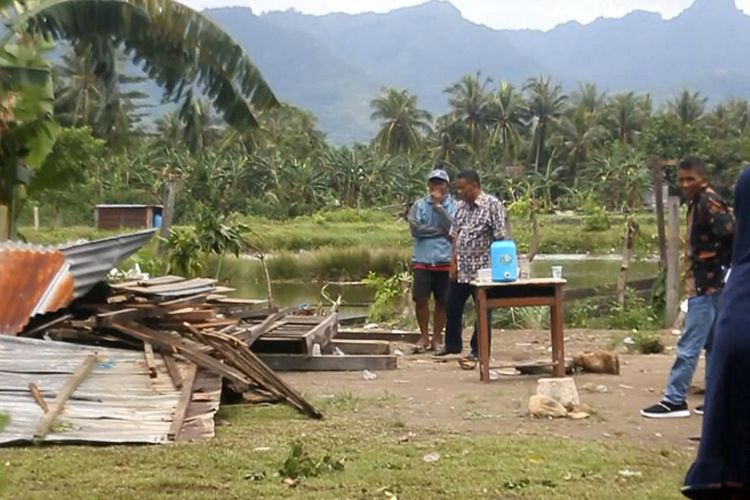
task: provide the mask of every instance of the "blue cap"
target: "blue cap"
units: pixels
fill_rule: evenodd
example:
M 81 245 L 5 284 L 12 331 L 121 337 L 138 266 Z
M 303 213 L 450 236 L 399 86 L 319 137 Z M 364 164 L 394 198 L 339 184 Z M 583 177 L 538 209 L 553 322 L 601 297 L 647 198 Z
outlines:
M 435 169 L 430 173 L 428 177 L 428 181 L 434 180 L 434 179 L 443 181 L 450 184 L 450 178 L 446 171 L 441 169 Z

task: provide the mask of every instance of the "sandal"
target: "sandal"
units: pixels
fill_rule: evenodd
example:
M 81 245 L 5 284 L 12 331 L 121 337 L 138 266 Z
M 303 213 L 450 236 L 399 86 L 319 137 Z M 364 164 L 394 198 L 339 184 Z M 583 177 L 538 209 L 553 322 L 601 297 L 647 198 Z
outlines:
M 458 360 L 459 366 L 464 370 L 474 370 L 476 367 L 478 362 L 476 358 L 469 357 L 465 357 Z
M 427 346 L 418 344 L 412 347 L 412 354 L 423 354 L 427 352 Z

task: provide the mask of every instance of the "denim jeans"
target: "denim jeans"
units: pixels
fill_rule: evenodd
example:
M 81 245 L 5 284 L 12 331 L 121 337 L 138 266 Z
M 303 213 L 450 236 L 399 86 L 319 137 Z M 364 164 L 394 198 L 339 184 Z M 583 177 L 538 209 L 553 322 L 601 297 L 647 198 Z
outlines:
M 463 341 L 462 336 L 464 311 L 467 300 L 472 296 L 476 307 L 475 289 L 472 285 L 465 283 L 461 283 L 451 282 L 448 293 L 446 308 L 446 312 L 447 316 L 446 321 L 445 350 L 454 353 L 461 353 L 463 350 Z M 476 356 L 478 353 L 478 347 L 477 322 L 474 323 L 474 331 L 470 342 L 471 354 Z M 491 325 L 492 312 L 488 309 L 488 324 Z
M 714 333 L 714 328 L 718 312 L 718 305 L 721 293 L 717 293 L 689 298 L 684 331 L 677 345 L 677 356 L 670 373 L 664 400 L 673 404 L 682 404 L 686 400 L 692 379 L 702 350 L 706 349 L 706 364 L 708 366 Z M 709 369 L 705 370 L 707 379 Z

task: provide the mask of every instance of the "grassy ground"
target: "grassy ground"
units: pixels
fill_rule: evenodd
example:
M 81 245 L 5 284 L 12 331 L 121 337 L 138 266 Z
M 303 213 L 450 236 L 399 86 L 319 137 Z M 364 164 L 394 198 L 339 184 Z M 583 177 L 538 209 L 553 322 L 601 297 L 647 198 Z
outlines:
M 0 449 L 1 498 L 358 498 L 526 498 L 530 499 L 643 498 L 679 498 L 679 488 L 690 457 L 679 451 L 640 449 L 628 444 L 615 445 L 577 440 L 514 435 L 452 433 L 450 429 L 411 429 L 397 419 L 382 418 L 383 409 L 389 406 L 389 395 L 368 399 L 342 392 L 321 405 L 328 418 L 321 422 L 307 420 L 285 407 L 224 408 L 220 416 L 226 420 L 214 440 L 204 443 L 173 446 L 59 447 Z M 327 454 L 332 469 L 343 463 L 343 470 L 323 470 L 319 476 L 299 480 L 295 487 L 281 481 L 304 461 L 285 464 L 293 442 L 302 442 L 303 452 L 317 463 Z M 425 455 L 439 453 L 439 459 L 433 463 L 425 462 Z M 620 472 L 627 470 L 641 474 L 628 478 Z
M 253 217 L 244 218 L 250 229 L 247 238 L 273 257 L 268 261 L 270 273 L 274 280 L 358 280 L 364 278 L 370 271 L 389 276 L 409 261 L 412 242 L 407 223 L 390 214 L 368 210 L 342 210 L 282 221 Z M 587 216 L 542 216 L 541 221 L 541 253 L 607 254 L 620 252 L 624 217 L 620 215 L 608 215 L 604 225 L 599 219 L 596 229 Z M 37 231 L 24 227 L 21 234 L 28 242 L 43 244 L 56 244 L 81 239 L 95 239 L 115 235 L 117 231 L 98 231 L 89 227 L 72 227 L 55 229 L 44 228 Z M 655 254 L 656 250 L 656 230 L 654 216 L 640 215 L 641 232 L 637 244 L 637 253 L 642 256 Z M 223 262 L 220 277 L 226 278 L 241 275 L 253 280 L 262 279 L 261 268 L 228 258 Z M 164 264 L 156 256 L 156 243 L 143 248 L 136 257 L 125 264 L 128 268 L 137 260 L 145 271 L 154 273 L 163 272 Z M 522 253 L 527 251 L 531 237 L 529 224 L 522 221 L 513 221 L 513 235 Z M 207 258 L 203 274 L 215 275 L 218 258 Z

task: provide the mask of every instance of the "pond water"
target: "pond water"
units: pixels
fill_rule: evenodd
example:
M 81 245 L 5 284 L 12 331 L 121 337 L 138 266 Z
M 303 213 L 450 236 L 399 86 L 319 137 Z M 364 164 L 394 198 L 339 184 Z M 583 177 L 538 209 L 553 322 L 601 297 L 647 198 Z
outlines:
M 563 275 L 568 281 L 568 288 L 573 289 L 612 285 L 617 281 L 621 260 L 619 256 L 549 255 L 543 255 L 536 258 L 532 264 L 531 277 L 542 277 L 551 276 L 551 266 L 563 266 Z M 273 283 L 274 300 L 277 306 L 284 307 L 296 306 L 301 304 L 318 305 L 321 301 L 321 283 L 283 283 Z M 345 306 L 341 308 L 343 313 L 361 313 L 367 308 L 365 304 L 373 300 L 373 290 L 363 285 L 349 285 L 329 284 L 326 293 L 334 299 L 340 295 Z M 236 296 L 252 298 L 262 298 L 266 295 L 264 282 L 231 282 L 231 286 L 237 289 Z M 656 259 L 631 262 L 629 280 L 643 279 L 653 277 L 657 269 Z

